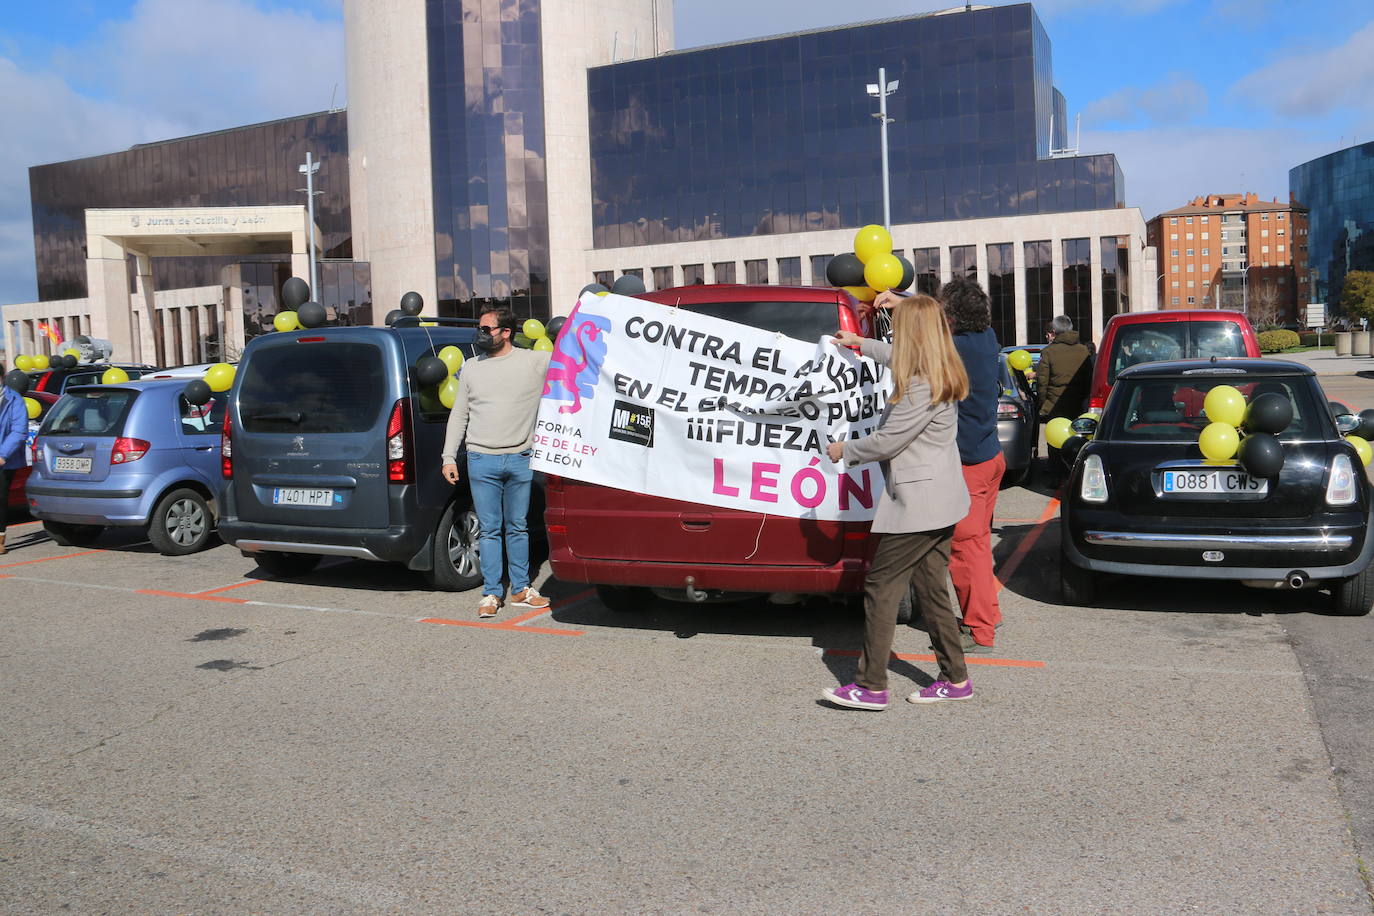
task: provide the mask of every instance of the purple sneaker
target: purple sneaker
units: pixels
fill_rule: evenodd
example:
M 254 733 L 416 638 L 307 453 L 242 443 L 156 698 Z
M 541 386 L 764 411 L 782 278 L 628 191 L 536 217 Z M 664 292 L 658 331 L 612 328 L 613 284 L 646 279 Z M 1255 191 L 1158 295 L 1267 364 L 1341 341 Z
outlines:
M 960 687 L 956 687 L 944 680 L 936 680 L 929 686 L 911 694 L 907 697 L 907 701 L 914 704 L 923 704 L 934 703 L 949 700 L 964 700 L 971 699 L 973 694 L 973 688 L 970 680 Z
M 823 694 L 824 699 L 838 706 L 854 709 L 882 711 L 888 707 L 888 691 L 871 691 L 852 683 L 841 687 L 824 689 Z

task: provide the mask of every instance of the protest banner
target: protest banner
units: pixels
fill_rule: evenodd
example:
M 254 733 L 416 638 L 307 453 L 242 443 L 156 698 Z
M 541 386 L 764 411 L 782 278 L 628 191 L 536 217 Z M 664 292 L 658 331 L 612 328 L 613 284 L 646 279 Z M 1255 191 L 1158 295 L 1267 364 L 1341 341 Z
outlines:
M 886 369 L 825 337 L 812 343 L 681 309 L 626 297 L 588 294 L 572 310 L 555 343 L 535 430 L 531 467 L 547 473 L 631 491 L 720 507 L 792 517 L 831 520 L 871 520 L 885 481 L 876 463 L 848 468 L 830 461 L 824 450 L 829 441 L 866 436 L 881 420 L 889 387 Z

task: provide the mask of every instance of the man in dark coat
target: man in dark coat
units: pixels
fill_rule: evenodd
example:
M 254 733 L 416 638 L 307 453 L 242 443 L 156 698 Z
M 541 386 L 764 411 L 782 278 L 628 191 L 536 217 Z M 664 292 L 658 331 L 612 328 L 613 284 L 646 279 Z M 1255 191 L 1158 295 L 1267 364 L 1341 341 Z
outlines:
M 1090 391 L 1092 371 L 1091 352 L 1081 340 L 1069 316 L 1060 315 L 1053 318 L 1047 331 L 1048 345 L 1042 350 L 1036 372 L 1037 386 L 1038 412 L 1041 425 L 1056 417 L 1076 418 L 1083 412 Z M 1048 475 L 1057 486 L 1067 469 L 1058 448 L 1049 448 Z

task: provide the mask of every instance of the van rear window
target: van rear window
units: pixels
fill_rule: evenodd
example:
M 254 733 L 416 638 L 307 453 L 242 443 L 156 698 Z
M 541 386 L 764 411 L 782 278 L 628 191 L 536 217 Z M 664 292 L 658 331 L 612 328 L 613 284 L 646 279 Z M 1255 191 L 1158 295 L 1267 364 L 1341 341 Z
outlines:
M 66 393 L 49 413 L 40 432 L 41 435 L 57 435 L 117 437 L 121 434 L 125 420 L 138 392 L 130 389 L 102 389 Z
M 1232 321 L 1219 320 L 1213 321 L 1201 320 L 1122 325 L 1116 336 L 1107 380 L 1112 383 L 1120 371 L 1137 363 L 1180 359 L 1245 357 L 1247 353 L 1244 339 L 1239 325 Z
M 809 342 L 816 342 L 821 335 L 833 334 L 838 328 L 839 315 L 837 302 L 806 302 L 738 301 L 740 302 L 682 303 L 678 307 L 684 310 L 732 321 L 763 330 L 780 332 L 785 336 Z
M 253 354 L 240 369 L 244 377 L 239 389 L 239 413 L 246 432 L 345 433 L 367 431 L 376 426 L 386 388 L 381 349 L 371 344 L 343 342 L 267 347 Z

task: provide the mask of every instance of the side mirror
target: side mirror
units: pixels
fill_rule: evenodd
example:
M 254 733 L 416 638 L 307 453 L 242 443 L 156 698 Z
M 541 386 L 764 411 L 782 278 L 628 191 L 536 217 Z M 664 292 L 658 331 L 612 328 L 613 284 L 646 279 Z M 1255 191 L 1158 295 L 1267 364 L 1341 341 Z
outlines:
M 1363 423 L 1358 416 L 1351 414 L 1342 414 L 1334 418 L 1339 432 L 1343 436 L 1351 434 L 1357 431 Z
M 1098 420 L 1091 417 L 1080 417 L 1072 422 L 1071 426 L 1075 434 L 1081 435 L 1086 438 L 1092 438 L 1098 426 Z

